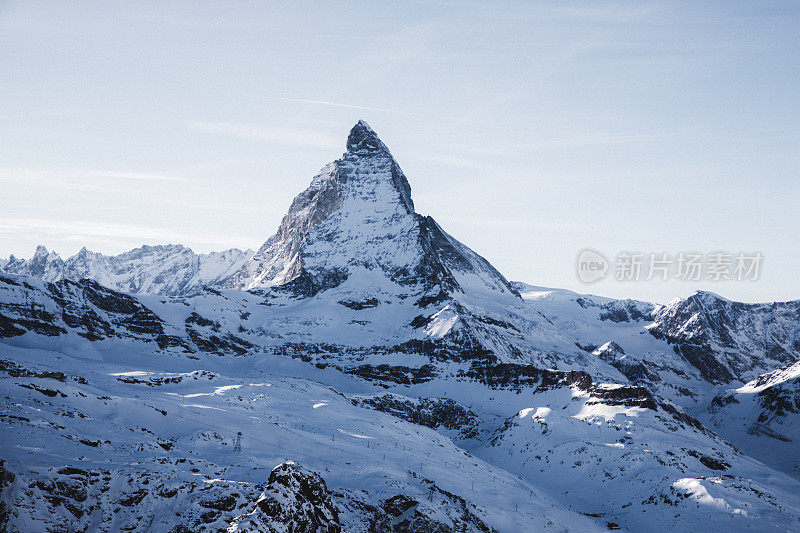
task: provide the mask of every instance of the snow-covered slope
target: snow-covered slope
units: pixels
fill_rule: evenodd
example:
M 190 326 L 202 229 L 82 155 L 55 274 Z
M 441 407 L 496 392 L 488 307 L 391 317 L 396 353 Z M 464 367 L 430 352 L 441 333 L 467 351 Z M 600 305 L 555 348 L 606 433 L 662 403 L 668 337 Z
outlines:
M 630 300 L 617 300 L 563 290 L 537 287 L 513 282 L 526 301 L 540 312 L 561 331 L 574 337 L 581 346 L 607 361 L 633 381 L 647 384 L 661 394 L 681 403 L 702 401 L 706 392 L 728 384 L 740 384 L 761 374 L 800 359 L 800 301 L 748 304 L 730 301 L 708 292 L 699 291 L 688 298 L 676 299 L 665 306 Z
M 345 531 L 587 531 L 610 528 L 638 531 L 795 530 L 800 510 L 796 422 L 800 302 L 747 305 L 702 293 L 662 306 L 508 282 L 487 261 L 443 231 L 433 219 L 415 213 L 408 182 L 393 157 L 370 127 L 361 121 L 350 132 L 345 155 L 323 169 L 293 203 L 275 235 L 255 254 L 235 250 L 201 257 L 181 246 L 145 247 L 112 258 L 84 251 L 65 261 L 41 248 L 31 261 L 9 260 L 0 276 L 0 380 L 4 452 L 0 466 L 0 530 L 116 530 Z M 237 432 L 242 432 L 241 452 L 234 451 Z
M 196 293 L 204 286 L 223 287 L 253 253 L 234 249 L 206 254 L 197 254 L 182 245 L 162 245 L 158 246 L 143 246 L 115 256 L 107 256 L 84 249 L 64 261 L 56 252 L 48 252 L 44 246 L 38 246 L 34 255 L 30 260 L 16 258 L 12 255 L 8 260 L 0 260 L 0 272 L 32 276 L 48 281 L 89 278 L 107 287 L 124 292 L 158 294 L 178 296 Z
M 317 381 L 336 382 L 340 389 L 366 392 L 370 386 L 301 364 L 282 363 L 267 369 L 254 358 L 238 363 L 213 357 L 164 359 L 138 345 L 137 351 L 96 350 L 90 360 L 81 347 L 88 341 L 73 340 L 73 354 L 7 346 L 2 351 L 3 469 L 14 477 L 2 491 L 11 530 L 35 531 L 65 527 L 71 530 L 118 531 L 127 528 L 168 531 L 180 526 L 192 531 L 218 531 L 234 524 L 234 531 L 255 531 L 258 523 L 273 523 L 276 531 L 289 531 L 288 523 L 276 524 L 273 515 L 300 522 L 315 502 L 345 531 L 367 531 L 371 524 L 410 522 L 453 530 L 479 531 L 557 530 L 565 528 L 599 529 L 591 520 L 570 511 L 519 478 L 469 455 L 433 430 L 375 411 L 357 407 L 343 394 Z M 297 480 L 280 482 L 272 468 L 289 460 L 303 466 Z M 233 449 L 237 432 L 243 432 L 240 454 Z M 268 506 L 263 493 L 280 497 Z M 312 500 L 301 506 L 301 496 Z M 494 478 L 494 487 L 482 482 Z
M 91 282 L 47 284 L 33 279 L 8 278 L 2 302 L 15 301 L 9 293 L 27 291 L 28 308 L 14 303 L 1 307 L 6 335 L 0 347 L 5 481 L 2 497 L 11 529 L 35 530 L 67 524 L 70 529 L 115 530 L 144 523 L 151 529 L 246 530 L 288 520 L 299 524 L 312 515 L 335 521 L 344 531 L 392 530 L 431 529 L 479 531 L 590 530 L 612 526 L 635 531 L 659 530 L 664 522 L 683 530 L 703 528 L 790 530 L 800 510 L 800 484 L 746 458 L 699 423 L 640 387 L 597 384 L 585 371 L 557 372 L 508 363 L 479 368 L 466 362 L 428 361 L 428 375 L 398 364 L 416 356 L 384 354 L 384 365 L 359 364 L 328 354 L 323 364 L 311 346 L 294 354 L 271 353 L 251 331 L 226 332 L 223 314 L 234 293 L 205 292 L 202 303 L 160 301 L 159 314 L 151 313 L 146 300 L 107 290 Z M 243 314 L 264 306 L 239 299 L 231 304 Z M 243 432 L 242 453 L 232 451 L 237 432 Z
M 796 481 L 772 472 L 762 464 L 742 454 L 720 437 L 704 428 L 701 423 L 651 396 L 645 389 L 607 384 L 601 384 L 591 388 L 576 386 L 537 389 L 531 396 L 514 402 L 522 408 L 499 428 L 485 447 L 472 453 L 492 463 L 514 472 L 535 485 L 546 485 L 574 508 L 606 521 L 610 526 L 635 531 L 682 531 L 793 530 L 798 518 L 776 502 L 795 502 Z
M 713 399 L 708 408 L 708 415 L 714 428 L 747 453 L 769 465 L 795 475 L 800 475 L 800 455 L 797 444 L 800 439 L 800 361 L 762 375 L 740 387 L 723 392 Z

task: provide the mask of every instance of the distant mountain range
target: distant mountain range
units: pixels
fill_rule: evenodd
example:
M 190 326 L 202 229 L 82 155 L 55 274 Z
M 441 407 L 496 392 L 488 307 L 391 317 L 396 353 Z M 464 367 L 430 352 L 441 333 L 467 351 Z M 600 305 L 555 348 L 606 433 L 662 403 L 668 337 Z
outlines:
M 66 279 L 92 279 L 110 288 L 124 292 L 143 294 L 161 294 L 173 296 L 182 296 L 199 292 L 203 286 L 225 286 L 252 255 L 252 251 L 234 249 L 206 254 L 197 254 L 187 247 L 180 245 L 160 245 L 156 246 L 143 246 L 115 256 L 109 256 L 84 249 L 64 261 L 56 252 L 50 252 L 43 246 L 38 246 L 33 257 L 27 260 L 12 256 L 6 261 L 0 260 L 0 271 L 10 274 L 33 276 L 50 282 Z
M 4 451 L 0 467 L 0 529 L 16 530 L 301 531 L 541 531 L 622 529 L 632 531 L 791 531 L 800 524 L 800 469 L 799 428 L 800 301 L 744 305 L 704 291 L 663 305 L 595 296 L 507 281 L 489 262 L 445 232 L 433 218 L 416 213 L 409 182 L 389 150 L 364 121 L 351 129 L 343 157 L 325 166 L 293 202 L 278 229 L 259 250 L 198 254 L 180 245 L 146 246 L 113 257 L 84 250 L 66 260 L 40 246 L 32 259 L 0 261 L 0 380 Z

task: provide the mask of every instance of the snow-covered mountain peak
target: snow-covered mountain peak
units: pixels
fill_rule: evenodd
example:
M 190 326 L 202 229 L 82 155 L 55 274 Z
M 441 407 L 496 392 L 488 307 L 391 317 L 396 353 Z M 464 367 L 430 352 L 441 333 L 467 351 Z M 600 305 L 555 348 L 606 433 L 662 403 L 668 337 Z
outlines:
M 508 283 L 488 262 L 445 233 L 432 218 L 416 214 L 409 183 L 393 155 L 366 122 L 360 120 L 350 131 L 347 142 L 347 152 L 339 159 L 325 166 L 314 178 L 309 187 L 295 198 L 277 231 L 231 281 L 230 288 L 245 289 L 291 285 L 294 295 L 309 296 L 340 285 L 348 279 L 362 276 L 365 271 L 383 273 L 375 290 L 396 294 L 443 290 L 447 291 L 484 290 L 516 295 Z
M 38 245 L 34 254 L 32 260 L 39 263 L 43 263 L 55 261 L 61 259 L 58 253 L 54 251 L 50 251 L 43 245 Z
M 399 204 L 406 213 L 413 214 L 415 210 L 408 181 L 387 147 L 365 121 L 359 120 L 350 131 L 347 141 L 347 151 L 342 158 L 333 163 L 340 171 L 335 176 L 340 182 L 351 181 L 352 189 L 360 194 L 362 200 L 367 199 L 371 201 L 378 200 L 395 206 Z
M 710 291 L 702 290 L 698 290 L 689 298 L 692 298 L 706 302 L 713 302 L 717 301 L 722 302 L 732 302 L 732 301 L 716 293 Z
M 365 121 L 359 120 L 350 131 L 347 141 L 347 151 L 353 153 L 367 153 L 384 152 L 388 153 L 388 149 L 375 132 Z
M 665 306 L 659 307 L 654 313 L 654 323 L 648 331 L 658 338 L 666 339 L 682 357 L 701 370 L 703 377 L 711 382 L 727 383 L 735 379 L 747 381 L 762 373 L 797 360 L 799 343 L 797 339 L 800 334 L 796 317 L 800 311 L 800 301 L 751 304 L 730 301 L 711 292 L 699 291 L 687 298 L 674 300 Z
M 44 245 L 39 245 L 30 261 L 26 262 L 18 260 L 16 263 L 27 263 L 30 274 L 36 277 L 46 278 L 51 277 L 62 270 L 63 266 L 63 262 L 60 256 L 55 252 L 50 252 Z M 11 257 L 6 266 L 12 266 Z

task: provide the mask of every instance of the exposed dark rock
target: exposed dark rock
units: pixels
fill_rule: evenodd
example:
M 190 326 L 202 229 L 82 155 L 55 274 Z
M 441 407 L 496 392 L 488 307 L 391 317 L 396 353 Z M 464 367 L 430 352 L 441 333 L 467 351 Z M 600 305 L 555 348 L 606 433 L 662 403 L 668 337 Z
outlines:
M 191 324 L 196 324 L 203 327 L 209 327 L 215 331 L 219 331 L 220 327 L 221 327 L 219 323 L 203 317 L 197 313 L 193 312 L 185 319 L 185 323 L 187 326 Z
M 653 311 L 655 306 L 649 303 L 633 300 L 614 300 L 602 303 L 598 303 L 588 298 L 579 297 L 574 301 L 583 308 L 595 308 L 602 309 L 599 319 L 619 323 L 623 322 L 642 321 L 651 321 Z
M 186 331 L 190 339 L 197 347 L 201 351 L 222 355 L 226 354 L 243 355 L 251 351 L 256 347 L 253 344 L 230 333 L 225 333 L 221 332 L 222 327 L 218 322 L 207 319 L 193 311 L 185 320 Z
M 238 494 L 236 495 L 224 495 L 214 499 L 201 501 L 200 504 L 202 507 L 229 512 L 235 509 L 238 501 Z
M 140 489 L 122 498 L 118 502 L 119 504 L 125 506 L 134 506 L 139 504 L 147 495 L 148 491 L 144 489 Z
M 592 378 L 588 373 L 581 371 L 565 371 L 544 370 L 533 366 L 510 363 L 503 363 L 499 364 L 490 359 L 480 360 L 476 359 L 471 368 L 465 375 L 470 378 L 482 381 L 493 388 L 508 388 L 517 389 L 533 387 L 542 390 L 558 387 L 575 385 L 581 388 L 591 388 Z
M 64 383 L 67 378 L 66 374 L 58 371 L 36 371 L 25 368 L 9 360 L 0 359 L 0 371 L 5 373 L 12 377 L 33 377 L 47 379 L 51 379 Z
M 437 305 L 444 302 L 448 301 L 451 297 L 440 288 L 439 291 L 432 295 L 426 295 L 420 298 L 415 304 L 417 306 L 421 308 L 426 307 L 430 305 Z
M 66 397 L 66 395 L 57 390 L 42 388 L 27 384 L 21 383 L 17 383 L 18 386 L 28 389 L 37 391 L 44 395 L 52 398 L 58 395 L 61 395 L 61 397 Z
M 789 414 L 795 414 L 800 413 L 800 379 L 796 379 L 783 383 L 779 386 L 768 387 L 757 394 L 759 404 L 765 411 L 760 417 L 759 422 L 763 422 L 770 417 L 784 417 Z M 766 415 L 767 411 L 770 415 Z
M 595 403 L 603 403 L 609 405 L 622 405 L 630 407 L 638 407 L 656 410 L 658 409 L 658 405 L 652 393 L 644 387 L 640 386 L 622 386 L 613 388 L 599 387 L 591 387 L 591 394 L 592 398 L 597 398 L 599 401 L 588 400 L 586 404 Z
M 385 381 L 407 385 L 423 383 L 432 379 L 435 375 L 433 366 L 427 365 L 418 368 L 414 368 L 402 366 L 394 366 L 385 364 L 379 365 L 364 364 L 354 368 L 346 369 L 347 372 L 371 381 Z
M 15 479 L 15 475 L 6 469 L 4 460 L 0 458 L 0 531 L 6 531 L 8 526 L 10 515 L 9 517 L 10 510 L 5 501 L 4 495 L 6 487 L 7 487 L 13 483 Z
M 412 399 L 388 393 L 370 397 L 359 397 L 352 400 L 354 404 L 374 409 L 391 414 L 407 421 L 434 429 L 442 428 L 457 431 L 462 438 L 473 438 L 477 436 L 480 421 L 476 414 L 449 398 L 418 398 Z
M 398 517 L 409 509 L 420 503 L 415 500 L 405 495 L 400 494 L 387 499 L 381 504 L 381 508 L 388 514 L 393 517 Z
M 331 494 L 321 476 L 300 466 L 293 462 L 289 461 L 274 468 L 270 474 L 267 487 L 256 502 L 254 512 L 240 516 L 233 521 L 240 531 L 258 531 L 273 532 L 278 531 L 277 524 L 281 525 L 280 531 L 289 531 L 295 533 L 338 533 L 342 531 L 339 521 L 339 513 L 331 498 Z
M 514 331 L 519 332 L 518 328 L 512 324 L 506 321 L 500 320 L 487 316 L 474 316 L 480 322 L 491 325 Z
M 723 471 L 728 469 L 731 465 L 727 462 L 704 455 L 699 458 L 700 462 L 710 469 Z
M 339 304 L 354 310 L 361 310 L 366 309 L 373 308 L 378 306 L 380 302 L 375 298 L 368 298 L 363 300 L 358 301 L 346 300 L 342 300 L 338 302 Z
M 430 322 L 430 318 L 423 315 L 419 315 L 414 318 L 410 324 L 411 327 L 416 328 L 421 328 L 426 326 Z

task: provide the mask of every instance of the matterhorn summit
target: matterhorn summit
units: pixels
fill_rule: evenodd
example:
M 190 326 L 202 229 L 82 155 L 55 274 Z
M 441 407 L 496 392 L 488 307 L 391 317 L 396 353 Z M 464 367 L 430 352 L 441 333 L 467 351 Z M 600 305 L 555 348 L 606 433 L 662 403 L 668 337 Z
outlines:
M 300 296 L 309 296 L 323 290 L 338 286 L 348 280 L 354 283 L 377 280 L 399 292 L 419 294 L 428 291 L 445 292 L 486 291 L 516 296 L 506 279 L 484 259 L 450 236 L 431 218 L 416 213 L 408 180 L 389 150 L 367 123 L 360 119 L 351 130 L 347 139 L 347 150 L 340 159 L 326 165 L 313 179 L 309 187 L 295 198 L 277 230 L 230 281 L 229 288 L 246 289 L 269 287 L 285 287 Z

